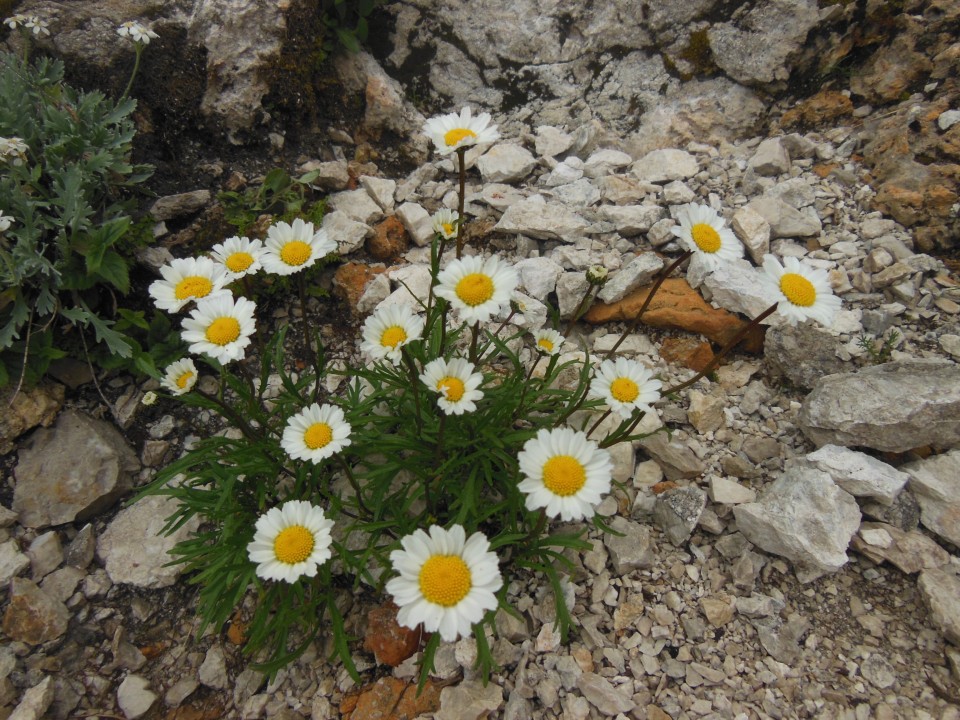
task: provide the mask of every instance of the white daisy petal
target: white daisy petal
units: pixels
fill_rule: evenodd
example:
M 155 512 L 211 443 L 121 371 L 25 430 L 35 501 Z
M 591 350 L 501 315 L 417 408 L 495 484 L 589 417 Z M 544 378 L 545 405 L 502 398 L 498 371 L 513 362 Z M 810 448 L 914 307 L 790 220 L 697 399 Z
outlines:
M 451 642 L 470 633 L 471 626 L 482 619 L 484 612 L 496 608 L 498 602 L 495 594 L 503 585 L 496 554 L 488 551 L 489 543 L 483 533 L 476 533 L 465 539 L 465 530 L 456 524 L 449 531 L 432 525 L 428 535 L 421 530 L 400 540 L 405 549 L 392 552 L 390 556 L 394 569 L 400 574 L 388 581 L 385 588 L 399 608 L 397 618 L 400 625 L 413 629 L 422 624 L 427 632 L 438 632 L 444 641 Z M 425 543 L 426 555 L 413 562 L 407 548 L 415 536 L 418 544 Z
M 485 259 L 478 257 L 466 257 L 451 261 L 449 265 L 438 273 L 437 280 L 436 295 L 446 299 L 458 313 L 461 320 L 466 323 L 486 322 L 509 304 L 512 294 L 519 283 L 519 275 L 514 268 L 501 261 L 495 255 Z
M 153 282 L 148 290 L 158 308 L 173 313 L 178 312 L 190 302 L 230 294 L 224 287 L 229 280 L 226 271 L 208 258 L 185 258 L 175 259 L 160 268 L 162 279 Z
M 342 409 L 332 405 L 321 405 L 314 403 L 289 419 L 282 436 L 281 447 L 291 458 L 317 463 L 335 454 L 351 444 L 350 434 L 351 426 L 346 422 Z
M 181 336 L 184 341 L 190 344 L 189 349 L 191 353 L 208 355 L 223 364 L 242 359 L 255 329 L 254 313 L 256 308 L 255 303 L 242 297 L 235 299 L 229 294 L 202 299 L 182 324 L 183 329 Z
M 325 518 L 323 509 L 308 502 L 295 500 L 286 502 L 281 508 L 272 508 L 256 522 L 256 531 L 253 539 L 247 546 L 248 558 L 257 565 L 257 575 L 266 580 L 277 580 L 292 583 L 302 576 L 315 577 L 319 566 L 331 557 L 330 547 L 332 522 Z M 281 518 L 281 522 L 275 522 L 275 518 Z M 260 522 L 269 518 L 271 522 Z
M 538 353 L 546 355 L 558 355 L 564 340 L 563 336 L 556 330 L 548 328 L 538 330 L 534 334 L 534 339 L 535 349 Z
M 680 208 L 677 214 L 678 226 L 671 228 L 671 232 L 680 239 L 683 246 L 700 257 L 708 271 L 713 271 L 721 264 L 743 257 L 743 246 L 716 211 L 708 206 L 691 203 Z
M 593 516 L 595 499 L 610 491 L 613 464 L 609 452 L 600 448 L 583 433 L 566 427 L 539 430 L 537 436 L 527 441 L 518 456 L 518 464 L 524 478 L 517 487 L 527 494 L 526 505 L 529 510 L 544 508 L 549 517 L 560 516 L 563 521 L 586 519 Z
M 194 386 L 198 378 L 197 369 L 192 359 L 186 358 L 175 362 L 168 366 L 165 371 L 165 375 L 160 382 L 162 387 L 168 390 L 174 395 L 182 395 L 190 391 Z
M 235 280 L 248 275 L 252 275 L 262 268 L 261 259 L 266 250 L 260 240 L 252 240 L 246 237 L 239 237 L 235 236 L 227 239 L 222 243 L 214 245 L 211 250 L 214 260 L 223 267 L 230 280 Z
M 764 255 L 762 279 L 765 288 L 777 304 L 777 313 L 791 325 L 811 319 L 827 327 L 832 325 L 842 305 L 841 300 L 833 294 L 827 274 L 824 270 L 803 264 L 797 258 L 791 257 L 786 258 L 782 266 L 773 255 Z
M 403 304 L 384 307 L 365 320 L 362 336 L 361 351 L 374 360 L 386 359 L 395 365 L 401 361 L 401 348 L 410 342 L 420 337 L 424 327 L 424 320 L 407 305 Z
M 315 232 L 313 224 L 296 217 L 292 224 L 280 221 L 268 229 L 264 253 L 261 257 L 261 263 L 266 272 L 281 275 L 290 275 L 310 267 L 318 260 L 336 250 L 336 242 L 330 239 L 322 228 Z
M 420 379 L 429 389 L 439 394 L 438 405 L 445 414 L 458 415 L 476 410 L 475 402 L 481 399 L 484 394 L 479 388 L 483 381 L 483 375 L 476 372 L 473 364 L 462 358 L 455 358 L 449 361 L 442 358 L 438 358 L 425 365 Z
M 424 126 L 423 131 L 433 142 L 440 154 L 445 155 L 458 149 L 475 145 L 495 142 L 500 136 L 495 126 L 490 125 L 491 116 L 487 113 L 482 113 L 476 117 L 472 117 L 471 107 L 465 107 L 460 114 L 453 113 L 428 119 Z
M 459 217 L 457 212 L 446 208 L 442 208 L 432 216 L 432 228 L 440 237 L 446 240 L 454 239 L 457 235 L 458 229 Z
M 647 367 L 636 361 L 619 358 L 614 361 L 606 360 L 597 368 L 590 386 L 590 396 L 604 401 L 610 409 L 624 418 L 630 417 L 637 409 L 649 410 L 651 404 L 660 399 L 661 381 L 656 379 Z

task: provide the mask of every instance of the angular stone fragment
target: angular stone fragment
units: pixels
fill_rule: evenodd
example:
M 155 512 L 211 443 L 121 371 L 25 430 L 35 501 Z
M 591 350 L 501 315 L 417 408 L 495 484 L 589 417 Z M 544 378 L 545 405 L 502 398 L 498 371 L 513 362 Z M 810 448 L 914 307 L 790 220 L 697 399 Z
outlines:
M 40 720 L 45 717 L 48 709 L 53 701 L 55 690 L 52 676 L 46 676 L 42 681 L 25 692 L 23 697 L 7 720 Z
M 580 677 L 577 683 L 577 687 L 585 698 L 602 713 L 612 718 L 620 713 L 628 713 L 637 706 L 630 697 L 619 691 L 605 678 L 593 672 L 584 672 Z
M 690 537 L 698 522 L 706 504 L 706 496 L 704 492 L 695 486 L 689 486 L 669 490 L 658 495 L 655 500 L 653 516 L 655 521 L 672 544 L 679 546 L 686 542 Z
M 418 247 L 423 247 L 430 244 L 434 236 L 431 217 L 423 207 L 416 203 L 406 202 L 397 208 L 396 212 L 410 236 Z
M 787 172 L 790 168 L 790 158 L 786 149 L 782 144 L 779 138 L 767 138 L 759 144 L 747 165 L 759 175 L 766 176 L 775 176 Z
M 856 497 L 870 498 L 887 506 L 891 506 L 909 478 L 907 474 L 899 471 L 891 466 L 864 453 L 829 444 L 803 457 L 803 462 L 829 474 L 837 485 Z
M 748 540 L 768 552 L 786 557 L 798 565 L 796 571 L 801 582 L 808 582 L 828 572 L 835 572 L 848 561 L 846 550 L 851 538 L 860 525 L 860 511 L 853 497 L 836 486 L 828 475 L 819 470 L 793 465 L 769 486 L 757 502 L 735 506 L 733 511 L 739 529 Z
M 701 475 L 705 469 L 704 464 L 682 440 L 674 433 L 674 439 L 669 439 L 666 433 L 658 433 L 640 441 L 640 445 L 648 455 L 658 462 L 668 480 L 675 480 L 692 478 Z
M 440 709 L 435 715 L 435 720 L 479 720 L 487 717 L 498 710 L 503 703 L 503 689 L 498 685 L 492 682 L 485 685 L 477 680 L 466 680 L 455 686 L 445 687 L 440 693 Z
M 905 465 L 903 469 L 910 476 L 910 486 L 920 506 L 922 524 L 933 532 L 957 546 L 960 546 L 960 448 L 950 452 Z
M 30 565 L 30 560 L 28 556 L 20 551 L 17 540 L 12 537 L 0 544 L 0 587 L 5 587 L 14 577 L 18 575 Z
M 645 525 L 633 522 L 618 516 L 614 516 L 609 523 L 610 528 L 620 534 L 604 534 L 604 543 L 609 553 L 611 562 L 616 573 L 622 576 L 636 569 L 650 567 L 653 563 L 653 548 L 649 528 Z
M 545 298 L 556 289 L 557 281 L 564 271 L 562 267 L 552 259 L 544 257 L 536 257 L 519 260 L 514 266 L 520 277 L 521 284 L 531 296 L 538 298 Z
M 925 569 L 942 567 L 950 563 L 950 555 L 926 535 L 915 530 L 908 532 L 889 524 L 883 523 L 864 522 L 852 540 L 851 547 L 878 564 L 886 560 L 907 574 L 913 574 Z
M 600 213 L 603 218 L 614 224 L 618 233 L 625 237 L 632 237 L 648 231 L 658 221 L 664 218 L 666 213 L 664 209 L 657 205 L 608 205 L 601 208 Z
M 932 620 L 942 633 L 944 638 L 956 645 L 960 645 L 960 577 L 944 569 L 929 569 L 922 571 L 918 579 L 918 588 L 927 606 L 930 610 Z
M 553 202 L 546 202 L 543 196 L 535 195 L 509 206 L 494 228 L 494 232 L 517 233 L 541 240 L 559 240 L 565 242 L 573 242 L 578 238 L 583 236 L 587 228 L 587 222 L 561 204 Z
M 356 221 L 344 212 L 340 211 L 332 211 L 325 214 L 321 225 L 329 238 L 337 242 L 337 252 L 342 255 L 349 254 L 358 250 L 362 247 L 367 236 L 371 231 L 370 227 L 364 223 Z
M 150 688 L 150 681 L 142 676 L 128 675 L 120 684 L 117 690 L 117 703 L 128 720 L 134 720 L 143 716 L 148 713 L 159 697 Z
M 735 504 L 750 503 L 756 501 L 756 492 L 750 488 L 746 487 L 735 481 L 725 477 L 715 477 L 711 479 L 709 494 L 711 500 L 716 503 L 733 505 Z
M 610 303 L 618 301 L 638 288 L 649 283 L 663 267 L 663 260 L 653 252 L 644 252 L 631 260 L 619 270 L 611 275 L 600 291 L 597 296 L 603 303 Z
M 771 239 L 784 238 L 810 237 L 819 235 L 822 230 L 822 223 L 815 213 L 811 214 L 799 211 L 779 198 L 771 197 L 763 197 L 752 201 L 746 206 L 764 218 L 770 226 L 771 232 Z
M 10 601 L 3 618 L 3 632 L 11 639 L 33 645 L 39 645 L 61 637 L 66 632 L 70 617 L 70 613 L 64 605 L 47 594 L 31 581 L 15 577 L 10 584 Z
M 0 454 L 10 453 L 15 447 L 12 441 L 18 436 L 38 425 L 49 427 L 53 422 L 63 403 L 65 390 L 63 384 L 44 382 L 33 388 L 26 389 L 22 388 L 15 395 L 12 389 L 8 389 L 0 395 L 0 405 L 4 410 L 0 415 Z
M 842 346 L 838 338 L 822 328 L 812 323 L 804 323 L 794 326 L 785 324 L 775 325 L 768 328 L 764 341 L 764 358 L 776 375 L 783 376 L 801 388 L 810 389 L 825 375 L 829 375 L 854 371 L 854 363 L 842 361 L 838 355 Z
M 498 143 L 488 150 L 477 162 L 477 166 L 485 182 L 500 183 L 511 183 L 519 181 L 526 177 L 536 165 L 536 158 L 526 149 L 515 143 Z
M 655 150 L 645 155 L 632 166 L 632 172 L 642 181 L 659 183 L 686 179 L 693 176 L 700 170 L 696 157 L 681 149 L 667 149 Z
M 820 379 L 805 399 L 799 415 L 799 424 L 805 435 L 818 446 L 829 444 L 848 446 L 863 446 L 885 451 L 901 452 L 926 445 L 950 447 L 960 443 L 960 366 L 948 361 L 926 360 L 910 360 L 893 362 L 865 368 L 855 373 L 827 376 Z
M 52 428 L 36 430 L 21 450 L 15 472 L 17 481 L 14 493 L 13 509 L 19 513 L 21 525 L 31 528 L 41 528 L 89 518 L 110 506 L 132 487 L 132 473 L 139 469 L 139 461 L 120 433 L 111 425 L 73 410 L 65 410 Z

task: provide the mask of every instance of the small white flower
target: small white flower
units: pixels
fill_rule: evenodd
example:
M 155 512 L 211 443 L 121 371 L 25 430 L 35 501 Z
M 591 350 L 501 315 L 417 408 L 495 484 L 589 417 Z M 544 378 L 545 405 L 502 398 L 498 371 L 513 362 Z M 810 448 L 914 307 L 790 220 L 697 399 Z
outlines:
M 341 408 L 331 405 L 321 405 L 314 403 L 289 419 L 283 433 L 280 445 L 291 458 L 316 463 L 335 454 L 351 444 L 351 426 L 346 421 Z
M 31 31 L 34 36 L 44 35 L 49 36 L 50 34 L 47 21 L 31 15 L 27 17 L 23 25 L 26 28 Z
M 478 144 L 495 142 L 500 136 L 495 126 L 489 126 L 491 118 L 488 113 L 482 113 L 474 118 L 471 111 L 470 107 L 465 107 L 460 114 L 453 113 L 431 118 L 426 121 L 423 132 L 431 138 L 439 153 L 445 155 L 458 149 Z
M 12 217 L 4 215 L 2 211 L 0 211 L 0 232 L 3 232 L 7 230 L 11 227 L 13 221 Z
M 175 259 L 160 268 L 162 279 L 154 281 L 149 287 L 148 291 L 158 308 L 173 313 L 177 312 L 190 302 L 222 295 L 229 295 L 229 290 L 224 288 L 228 280 L 227 272 L 208 257 Z
M 211 250 L 214 260 L 223 265 L 231 281 L 257 272 L 262 267 L 261 258 L 265 251 L 261 241 L 247 238 L 234 236 L 227 239 L 222 243 L 214 245 Z
M 205 354 L 224 364 L 243 358 L 245 349 L 251 342 L 250 337 L 255 331 L 254 313 L 256 308 L 255 303 L 242 297 L 235 299 L 231 295 L 227 294 L 203 299 L 197 303 L 197 307 L 182 322 L 183 330 L 181 334 L 182 339 L 189 344 L 189 351 L 196 354 Z
M 432 227 L 434 231 L 444 239 L 449 240 L 457 237 L 459 217 L 457 212 L 443 207 L 432 216 Z
M 557 331 L 553 329 L 546 328 L 538 330 L 534 334 L 535 349 L 538 353 L 548 355 L 558 355 L 564 340 L 563 336 Z
M 314 225 L 297 217 L 291 224 L 281 221 L 269 228 L 265 242 L 266 250 L 260 260 L 266 272 L 281 275 L 289 275 L 312 266 L 316 261 L 332 252 L 336 249 L 336 242 L 328 238 L 324 230 L 314 231 Z
M 503 585 L 496 554 L 489 551 L 489 542 L 483 533 L 477 532 L 467 538 L 463 527 L 455 524 L 449 531 L 434 524 L 429 529 L 429 534 L 420 529 L 400 540 L 403 549 L 391 552 L 390 561 L 398 575 L 385 585 L 399 608 L 397 618 L 401 626 L 414 629 L 421 625 L 428 632 L 438 632 L 443 640 L 449 642 L 469 635 L 474 624 L 482 620 L 485 613 L 498 607 L 496 593 Z
M 462 358 L 454 358 L 448 362 L 442 358 L 437 358 L 426 365 L 419 379 L 428 387 L 439 394 L 438 405 L 444 413 L 458 415 L 476 410 L 475 402 L 483 397 L 483 392 L 477 388 L 484 382 L 482 374 L 474 372 L 474 365 Z
M 197 381 L 198 377 L 197 369 L 192 359 L 188 358 L 184 358 L 171 364 L 166 368 L 164 378 L 161 379 L 161 386 L 169 391 L 174 395 L 182 395 L 192 390 Z
M 413 312 L 407 304 L 386 306 L 369 317 L 365 320 L 362 336 L 361 350 L 374 360 L 386 359 L 395 365 L 401 361 L 401 348 L 411 341 L 419 338 L 423 330 L 424 320 Z
M 157 393 L 153 391 L 147 391 L 141 399 L 141 403 L 145 406 L 150 406 L 154 405 L 157 401 L 158 397 Z
M 607 268 L 601 265 L 592 265 L 586 272 L 586 279 L 590 285 L 602 285 L 606 283 L 609 272 Z
M 25 26 L 29 19 L 28 16 L 21 14 L 17 14 L 5 19 L 4 23 L 12 30 L 22 26 Z
M 18 166 L 22 165 L 28 149 L 28 145 L 19 137 L 12 137 L 10 138 L 0 137 L 0 159 L 9 162 L 14 166 Z
M 609 408 L 624 418 L 630 417 L 633 412 L 638 409 L 650 411 L 653 403 L 660 399 L 661 381 L 653 377 L 653 373 L 640 362 L 619 358 L 615 361 L 607 360 L 602 362 L 590 384 L 590 396 L 604 400 Z
M 295 500 L 286 502 L 279 508 L 272 508 L 257 520 L 254 538 L 247 546 L 248 558 L 257 565 L 256 572 L 261 579 L 282 581 L 293 583 L 303 576 L 316 577 L 317 568 L 331 557 L 331 529 L 335 523 L 325 517 L 323 509 L 308 502 Z
M 791 326 L 810 318 L 826 327 L 831 327 L 842 305 L 841 300 L 833 294 L 826 270 L 802 264 L 796 257 L 786 257 L 782 266 L 774 256 L 769 254 L 764 256 L 762 280 L 766 289 L 778 304 L 777 311 Z
M 128 21 L 121 24 L 117 29 L 117 33 L 122 37 L 129 37 L 133 42 L 144 45 L 148 45 L 151 39 L 155 39 L 159 37 L 155 32 L 137 21 Z
M 519 468 L 524 477 L 517 487 L 527 495 L 525 503 L 529 511 L 544 508 L 547 515 L 552 518 L 560 517 L 564 521 L 587 519 L 594 515 L 595 507 L 610 489 L 613 464 L 609 452 L 588 439 L 585 433 L 563 427 L 550 430 L 540 429 L 536 437 L 527 441 L 518 456 Z
M 494 255 L 485 260 L 479 257 L 466 257 L 451 261 L 446 268 L 440 271 L 437 276 L 438 284 L 435 291 L 437 296 L 447 299 L 458 312 L 461 320 L 466 323 L 486 322 L 509 304 L 513 291 L 519 283 L 519 276 L 514 268 L 501 261 Z
M 680 239 L 685 248 L 697 254 L 702 260 L 707 270 L 712 272 L 721 264 L 743 257 L 743 247 L 732 231 L 725 226 L 725 222 L 714 209 L 708 206 L 691 203 L 684 206 L 679 210 L 677 217 L 680 226 L 671 228 L 671 232 Z

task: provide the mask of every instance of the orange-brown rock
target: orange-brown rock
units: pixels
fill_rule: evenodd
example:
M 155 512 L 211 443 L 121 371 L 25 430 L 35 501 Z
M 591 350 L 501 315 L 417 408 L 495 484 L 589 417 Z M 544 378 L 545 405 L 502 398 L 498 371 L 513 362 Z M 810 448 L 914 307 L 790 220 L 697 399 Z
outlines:
M 678 364 L 698 372 L 706 368 L 715 357 L 710 343 L 705 341 L 699 341 L 693 338 L 685 337 L 671 337 L 664 340 L 660 348 L 660 356 L 669 363 Z
M 684 279 L 673 278 L 665 280 L 642 317 L 641 323 L 654 327 L 681 329 L 702 334 L 715 343 L 725 346 L 747 323 L 728 311 L 711 307 Z M 611 305 L 597 304 L 590 308 L 584 319 L 593 324 L 634 319 L 651 288 L 647 287 L 637 290 L 623 299 Z M 763 332 L 761 328 L 754 328 L 743 341 L 744 348 L 754 352 L 762 348 Z
M 409 246 L 409 236 L 402 222 L 395 215 L 388 217 L 374 227 L 374 235 L 366 240 L 366 246 L 369 253 L 374 257 L 381 260 L 389 260 L 405 253 Z
M 388 602 L 369 611 L 364 643 L 364 648 L 374 653 L 377 662 L 395 667 L 414 654 L 419 647 L 423 632 L 419 630 L 413 630 L 400 626 L 397 621 L 397 606 Z
M 359 262 L 347 262 L 336 269 L 333 281 L 334 294 L 344 300 L 354 314 L 356 312 L 357 304 L 370 280 L 376 275 L 384 272 L 386 268 L 381 264 L 370 265 Z
M 803 101 L 783 115 L 781 124 L 785 129 L 799 125 L 815 126 L 852 114 L 854 108 L 851 99 L 840 92 L 827 90 L 819 93 Z
M 340 706 L 340 711 L 345 720 L 411 720 L 425 713 L 432 713 L 440 708 L 440 689 L 429 679 L 418 697 L 416 683 L 407 683 L 391 676 L 379 679 L 375 684 L 358 695 L 346 697 Z
M 657 483 L 651 486 L 651 490 L 654 494 L 658 495 L 668 491 L 679 487 L 676 482 L 670 480 L 666 480 Z

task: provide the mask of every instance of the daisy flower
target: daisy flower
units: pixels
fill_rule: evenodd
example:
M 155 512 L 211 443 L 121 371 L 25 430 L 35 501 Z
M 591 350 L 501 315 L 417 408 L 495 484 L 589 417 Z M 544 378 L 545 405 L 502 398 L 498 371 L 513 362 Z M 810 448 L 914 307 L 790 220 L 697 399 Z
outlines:
M 10 138 L 0 137 L 0 160 L 9 161 L 12 165 L 17 166 L 22 165 L 25 156 L 29 148 L 25 142 L 19 137 L 12 137 Z
M 831 326 L 841 307 L 841 300 L 833 294 L 826 271 L 803 264 L 795 257 L 785 257 L 783 266 L 773 255 L 767 254 L 763 260 L 762 282 L 778 303 L 777 311 L 791 326 L 811 318 L 826 327 Z
M 743 256 L 743 246 L 716 211 L 708 206 L 690 203 L 682 207 L 678 213 L 679 227 L 671 227 L 671 232 L 680 239 L 685 248 L 697 254 L 702 260 L 707 270 L 713 271 L 722 263 L 733 261 Z
M 351 426 L 346 421 L 341 408 L 331 405 L 321 405 L 314 403 L 289 419 L 282 435 L 281 447 L 291 458 L 316 463 L 333 455 L 351 444 Z
M 500 136 L 495 126 L 489 126 L 491 116 L 487 113 L 482 113 L 474 118 L 471 111 L 470 107 L 465 107 L 460 114 L 452 113 L 432 118 L 426 121 L 423 131 L 432 140 L 440 154 L 445 155 L 459 149 L 478 144 L 495 142 Z
M 401 539 L 402 550 L 391 551 L 390 560 L 398 575 L 385 585 L 399 608 L 397 618 L 399 625 L 415 630 L 421 623 L 427 632 L 438 632 L 444 641 L 451 642 L 462 636 L 468 636 L 473 625 L 481 620 L 486 612 L 498 608 L 496 593 L 503 585 L 496 554 L 489 551 L 489 541 L 483 533 L 477 532 L 466 538 L 464 527 L 455 524 L 449 531 L 433 524 L 428 533 L 420 529 Z
M 448 362 L 442 358 L 437 358 L 426 365 L 420 379 L 428 387 L 439 394 L 438 404 L 445 414 L 458 415 L 476 410 L 475 401 L 483 398 L 483 392 L 477 388 L 483 383 L 483 376 L 479 373 L 474 372 L 474 365 L 462 358 L 454 358 Z
M 590 384 L 590 396 L 602 399 L 612 411 L 624 418 L 630 417 L 636 409 L 650 410 L 650 406 L 660 398 L 661 381 L 654 378 L 652 372 L 640 362 L 619 358 L 615 361 L 607 360 L 602 362 Z
M 4 20 L 4 24 L 8 26 L 12 30 L 16 29 L 22 26 L 25 26 L 29 19 L 28 16 L 21 14 L 16 14 L 9 17 Z
M 266 249 L 260 261 L 266 272 L 281 275 L 289 275 L 312 266 L 317 260 L 336 250 L 336 242 L 328 238 L 326 232 L 321 229 L 315 232 L 313 224 L 296 217 L 292 225 L 282 221 L 270 227 L 267 232 Z
M 184 358 L 171 364 L 166 368 L 164 377 L 160 382 L 162 387 L 168 390 L 174 395 L 182 395 L 188 392 L 193 388 L 197 381 L 198 375 L 196 367 L 192 359 Z
M 256 307 L 255 303 L 245 298 L 240 297 L 235 300 L 232 295 L 225 294 L 201 300 L 188 318 L 182 321 L 183 331 L 180 337 L 189 344 L 189 351 L 196 354 L 205 354 L 224 364 L 241 359 L 255 329 L 254 314 Z
M 162 279 L 154 281 L 149 287 L 148 292 L 154 299 L 157 308 L 173 313 L 177 312 L 192 301 L 230 294 L 224 287 L 229 279 L 225 270 L 208 258 L 193 258 L 175 259 L 160 268 Z
M 365 319 L 362 337 L 361 350 L 374 360 L 387 359 L 395 365 L 401 361 L 401 348 L 408 343 L 420 337 L 424 326 L 424 320 L 413 312 L 407 304 L 387 306 Z
M 303 576 L 316 577 L 317 568 L 331 557 L 331 529 L 335 523 L 325 517 L 323 509 L 308 502 L 295 500 L 286 502 L 279 508 L 272 508 L 257 520 L 254 538 L 247 546 L 248 558 L 257 565 L 256 574 L 264 580 L 281 580 L 292 584 Z
M 151 39 L 155 39 L 159 37 L 155 32 L 140 23 L 136 21 L 128 21 L 121 24 L 117 29 L 117 33 L 122 37 L 128 37 L 137 44 L 148 45 Z
M 558 355 L 564 340 L 563 336 L 556 330 L 544 328 L 537 331 L 534 334 L 535 349 L 539 353 L 547 355 Z
M 438 284 L 435 291 L 437 296 L 447 299 L 458 312 L 462 321 L 471 324 L 487 321 L 509 303 L 512 294 L 519 282 L 519 276 L 514 268 L 501 261 L 495 256 L 484 259 L 477 257 L 466 257 L 451 261 L 446 268 L 440 271 L 437 276 Z
M 536 437 L 527 441 L 518 456 L 519 468 L 524 477 L 517 487 L 527 495 L 525 503 L 529 511 L 544 508 L 547 515 L 553 518 L 558 516 L 565 521 L 585 519 L 593 516 L 595 506 L 610 489 L 613 464 L 609 452 L 598 447 L 596 443 L 588 439 L 585 433 L 564 427 L 550 430 L 540 429 Z
M 454 239 L 457 235 L 459 219 L 459 215 L 456 211 L 445 208 L 441 209 L 432 216 L 432 227 L 435 233 L 436 233 L 446 240 Z
M 222 243 L 214 245 L 212 249 L 213 258 L 224 266 L 231 281 L 257 272 L 261 267 L 261 258 L 265 251 L 262 243 L 258 240 L 251 240 L 246 237 L 239 237 L 235 236 L 227 239 Z

